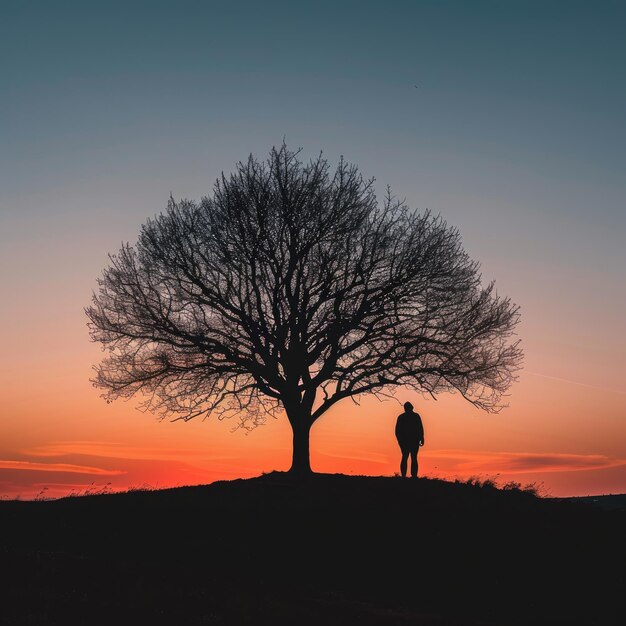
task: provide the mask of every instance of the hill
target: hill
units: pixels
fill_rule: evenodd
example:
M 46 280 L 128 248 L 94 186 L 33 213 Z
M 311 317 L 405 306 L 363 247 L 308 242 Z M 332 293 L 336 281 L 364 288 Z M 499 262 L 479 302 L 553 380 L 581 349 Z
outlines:
M 0 558 L 6 575 L 0 597 L 0 623 L 13 626 L 142 624 L 159 625 L 242 624 L 405 625 L 623 624 L 626 575 L 626 512 L 622 507 L 604 508 L 569 500 L 545 499 L 518 489 L 498 489 L 488 484 L 318 474 L 302 483 L 281 472 L 256 478 L 167 490 L 70 498 L 40 502 L 0 502 Z

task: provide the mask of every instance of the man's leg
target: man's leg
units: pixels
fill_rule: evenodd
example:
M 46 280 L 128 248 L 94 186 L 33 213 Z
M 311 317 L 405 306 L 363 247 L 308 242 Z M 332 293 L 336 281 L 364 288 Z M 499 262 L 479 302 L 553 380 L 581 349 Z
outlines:
M 416 450 L 411 450 L 410 454 L 411 458 L 411 475 L 413 478 L 417 477 L 418 471 L 418 462 L 417 457 L 418 451 Z
M 402 456 L 400 466 L 401 475 L 402 477 L 406 477 L 407 471 L 407 466 L 409 453 L 408 451 L 403 449 L 402 452 Z

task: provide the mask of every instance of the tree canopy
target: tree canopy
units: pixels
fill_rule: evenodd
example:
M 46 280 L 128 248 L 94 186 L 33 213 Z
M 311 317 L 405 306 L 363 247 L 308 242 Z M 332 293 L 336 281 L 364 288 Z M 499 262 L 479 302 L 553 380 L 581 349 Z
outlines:
M 91 306 L 86 309 L 92 339 L 108 352 L 96 369 L 95 383 L 109 399 L 142 395 L 145 409 L 184 420 L 207 415 L 238 416 L 241 426 L 254 427 L 271 414 L 285 414 L 294 431 L 293 471 L 309 471 L 309 432 L 313 423 L 338 401 L 370 394 L 387 397 L 399 386 L 432 395 L 455 391 L 479 408 L 497 412 L 521 362 L 522 352 L 513 332 L 519 320 L 519 307 L 497 293 L 493 282 L 483 284 L 480 268 L 464 251 L 459 231 L 429 211 L 415 211 L 388 192 L 379 203 L 372 182 L 342 158 L 334 169 L 322 155 L 306 163 L 283 143 L 262 162 L 252 156 L 216 181 L 212 193 L 198 201 L 170 199 L 167 210 L 144 223 L 136 245 L 125 244 L 103 272 Z

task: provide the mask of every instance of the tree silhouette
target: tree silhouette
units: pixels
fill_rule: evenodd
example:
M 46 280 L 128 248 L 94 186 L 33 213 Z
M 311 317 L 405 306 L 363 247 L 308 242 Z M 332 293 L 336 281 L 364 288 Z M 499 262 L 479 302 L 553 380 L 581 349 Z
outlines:
M 370 394 L 389 396 L 400 385 L 431 395 L 456 390 L 477 407 L 497 412 L 521 362 L 522 352 L 512 333 L 519 319 L 518 308 L 507 298 L 498 297 L 493 283 L 482 285 L 478 265 L 463 251 L 460 234 L 436 214 L 412 211 L 388 192 L 382 204 L 377 201 L 371 180 L 365 180 L 356 167 L 341 160 L 333 172 L 323 156 L 305 164 L 284 145 L 272 149 L 265 163 L 252 157 L 237 164 L 235 172 L 216 181 L 212 195 L 198 202 L 170 199 L 166 212 L 144 223 L 136 245 L 125 244 L 104 271 L 91 306 L 86 309 L 92 339 L 109 352 L 97 367 L 94 382 L 108 400 L 142 394 L 144 409 L 186 420 L 215 413 L 222 417 L 239 416 L 239 425 L 250 429 L 270 416 L 285 413 L 293 431 L 292 473 L 310 473 L 309 436 L 312 424 L 339 400 Z

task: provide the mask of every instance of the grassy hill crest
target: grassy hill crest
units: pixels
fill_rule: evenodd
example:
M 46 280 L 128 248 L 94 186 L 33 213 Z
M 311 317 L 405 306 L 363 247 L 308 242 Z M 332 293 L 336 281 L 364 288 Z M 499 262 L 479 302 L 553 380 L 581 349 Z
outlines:
M 255 478 L 218 482 L 203 486 L 68 498 L 39 502 L 0 502 L 0 554 L 12 576 L 2 592 L 0 623 L 15 625 L 142 623 L 159 624 L 528 624 L 619 624 L 624 613 L 623 593 L 626 569 L 625 509 L 590 506 L 581 501 L 543 498 L 520 488 L 499 489 L 491 483 L 317 474 L 302 482 L 285 473 L 275 472 Z

